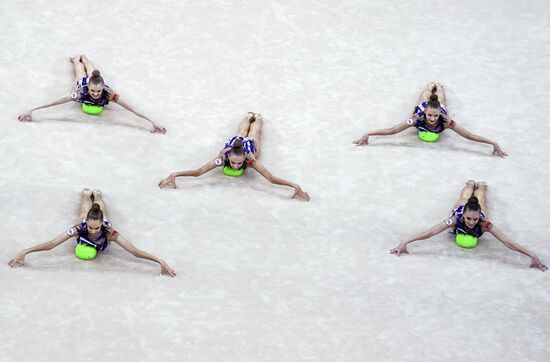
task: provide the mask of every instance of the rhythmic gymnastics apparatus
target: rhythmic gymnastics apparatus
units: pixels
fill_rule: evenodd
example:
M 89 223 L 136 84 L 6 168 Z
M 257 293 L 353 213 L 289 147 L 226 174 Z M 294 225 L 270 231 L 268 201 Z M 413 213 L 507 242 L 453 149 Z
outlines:
M 403 241 L 396 247 L 389 251 L 398 256 L 404 253 L 408 253 L 407 245 L 415 241 L 427 239 L 442 232 L 447 229 L 451 228 L 451 232 L 456 235 L 456 243 L 463 248 L 474 248 L 477 244 L 477 240 L 484 232 L 488 232 L 510 249 L 525 255 L 531 258 L 531 268 L 537 268 L 543 271 L 548 269 L 535 254 L 511 240 L 499 229 L 487 220 L 486 197 L 487 184 L 484 182 L 476 182 L 472 180 L 468 180 L 461 192 L 459 201 L 456 204 L 449 218 L 443 222 L 439 223 L 430 229 Z
M 152 255 L 137 248 L 117 232 L 111 225 L 106 216 L 105 209 L 105 204 L 102 197 L 101 191 L 97 190 L 84 189 L 82 193 L 80 213 L 77 224 L 70 228 L 64 233 L 52 240 L 20 251 L 8 264 L 12 267 L 17 267 L 23 265 L 27 254 L 40 251 L 51 250 L 69 239 L 75 237 L 77 242 L 75 253 L 78 258 L 86 260 L 94 259 L 98 253 L 106 249 L 111 242 L 115 242 L 134 256 L 140 258 L 149 260 L 158 263 L 160 266 L 161 273 L 172 277 L 177 274 L 162 260 Z
M 368 145 L 369 137 L 377 135 L 391 135 L 399 133 L 411 127 L 416 127 L 419 131 L 419 138 L 426 142 L 433 142 L 438 140 L 440 133 L 449 128 L 465 138 L 477 142 L 489 144 L 493 146 L 493 155 L 504 157 L 509 155 L 501 150 L 500 146 L 496 142 L 484 137 L 473 134 L 468 131 L 459 125 L 453 120 L 448 118 L 448 113 L 445 107 L 446 97 L 444 90 L 444 86 L 439 83 L 431 82 L 421 93 L 419 99 L 419 103 L 415 108 L 412 116 L 406 121 L 390 128 L 377 130 L 366 133 L 359 139 L 353 142 L 355 145 Z
M 85 55 L 77 55 L 69 58 L 74 68 L 75 75 L 74 88 L 70 94 L 70 96 L 66 96 L 57 100 L 34 108 L 19 116 L 19 121 L 25 122 L 32 121 L 32 112 L 39 109 L 46 108 L 74 101 L 82 104 L 82 110 L 88 114 L 97 115 L 101 113 L 103 108 L 111 102 L 116 103 L 138 116 L 150 122 L 152 126 L 151 132 L 165 133 L 167 129 L 155 123 L 150 119 L 144 115 L 136 111 L 118 95 L 115 91 L 105 84 L 104 80 L 99 71 L 93 66 Z
M 288 186 L 294 189 L 293 198 L 301 199 L 307 201 L 310 199 L 308 193 L 303 191 L 299 185 L 272 175 L 257 159 L 260 152 L 260 139 L 263 120 L 262 116 L 257 113 L 249 112 L 241 122 L 237 131 L 237 135 L 231 138 L 225 145 L 216 158 L 197 169 L 172 173 L 166 178 L 159 182 L 159 187 L 163 188 L 167 187 L 176 188 L 176 177 L 187 176 L 192 176 L 197 177 L 218 167 L 222 167 L 224 173 L 229 176 L 241 176 L 247 168 L 252 168 L 273 184 Z

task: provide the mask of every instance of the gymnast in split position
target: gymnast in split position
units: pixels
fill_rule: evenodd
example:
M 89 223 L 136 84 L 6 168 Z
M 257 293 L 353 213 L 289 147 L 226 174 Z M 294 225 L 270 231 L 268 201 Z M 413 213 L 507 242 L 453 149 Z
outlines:
M 103 107 L 107 105 L 111 102 L 114 102 L 138 116 L 150 122 L 152 127 L 151 132 L 165 133 L 166 129 L 154 122 L 146 116 L 136 111 L 127 103 L 112 89 L 105 83 L 103 78 L 98 70 L 93 66 L 85 55 L 78 55 L 70 58 L 71 63 L 73 64 L 75 76 L 74 87 L 69 95 L 52 102 L 34 108 L 19 116 L 19 121 L 25 122 L 32 121 L 32 112 L 39 109 L 46 108 L 74 101 L 82 104 L 82 110 L 86 113 L 94 115 L 99 115 L 102 111 Z
M 443 84 L 431 82 L 427 86 L 421 93 L 419 99 L 419 104 L 416 106 L 412 115 L 407 121 L 400 123 L 390 128 L 377 130 L 366 133 L 359 139 L 353 142 L 355 145 L 368 145 L 369 137 L 374 136 L 391 135 L 399 133 L 411 127 L 417 128 L 419 132 L 419 138 L 424 141 L 429 142 L 437 141 L 440 133 L 449 128 L 465 138 L 477 142 L 489 144 L 493 146 L 493 154 L 502 157 L 508 156 L 496 142 L 484 137 L 476 135 L 466 130 L 455 121 L 448 118 L 448 113 L 445 106 L 446 98 Z
M 398 246 L 389 251 L 398 256 L 408 252 L 407 245 L 415 241 L 427 239 L 440 233 L 450 228 L 452 233 L 456 235 L 456 243 L 463 248 L 474 248 L 477 244 L 477 240 L 485 232 L 490 233 L 507 247 L 531 258 L 531 268 L 535 268 L 545 271 L 548 269 L 535 254 L 522 246 L 514 242 L 499 229 L 487 220 L 486 197 L 487 184 L 484 182 L 476 182 L 470 179 L 460 193 L 460 198 L 448 219 L 438 224 L 426 231 L 418 234 L 401 242 Z
M 308 193 L 303 191 L 299 185 L 272 175 L 257 159 L 260 152 L 260 141 L 263 119 L 261 115 L 257 113 L 249 112 L 241 122 L 237 131 L 237 135 L 231 138 L 225 145 L 216 158 L 197 169 L 178 172 L 173 173 L 159 182 L 159 187 L 163 188 L 167 187 L 176 188 L 176 178 L 183 176 L 192 176 L 197 177 L 214 169 L 220 167 L 227 176 L 241 176 L 247 168 L 252 168 L 273 184 L 288 186 L 294 189 L 293 198 L 309 201 L 309 197 Z
M 102 197 L 101 191 L 97 190 L 84 189 L 82 193 L 80 214 L 76 225 L 70 228 L 64 233 L 52 240 L 20 251 L 13 259 L 9 261 L 9 266 L 16 267 L 24 265 L 26 254 L 40 251 L 51 250 L 69 239 L 75 237 L 77 244 L 75 250 L 76 257 L 85 260 L 95 259 L 96 255 L 104 250 L 109 246 L 111 242 L 115 242 L 134 256 L 140 258 L 149 260 L 159 264 L 161 273 L 172 277 L 177 274 L 162 260 L 152 255 L 137 248 L 117 232 L 111 225 L 106 216 L 105 209 L 105 204 Z

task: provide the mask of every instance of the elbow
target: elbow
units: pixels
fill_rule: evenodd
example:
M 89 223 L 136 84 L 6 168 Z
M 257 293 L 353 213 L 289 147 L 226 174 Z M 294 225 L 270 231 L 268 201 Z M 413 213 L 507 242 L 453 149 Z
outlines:
M 517 251 L 518 251 L 518 248 L 516 244 L 511 240 L 507 238 L 501 238 L 503 239 L 497 238 L 503 245 L 512 250 Z
M 181 172 L 177 174 L 174 174 L 175 177 L 197 177 L 201 175 L 202 174 L 200 169 L 195 169 L 197 170 L 189 170 Z
M 280 185 L 282 184 L 278 178 L 274 177 L 270 174 L 269 173 L 266 177 L 266 178 L 269 182 L 273 184 Z
M 422 237 L 423 240 L 431 238 L 436 235 L 440 233 L 442 231 L 436 230 L 429 230 L 431 231 L 427 231 Z
M 425 233 L 427 234 L 421 235 L 419 239 L 422 240 L 430 239 L 430 238 L 435 235 L 431 233 Z
M 136 257 L 140 257 L 141 254 L 140 253 L 139 249 L 136 249 L 138 248 L 131 246 L 133 247 L 128 248 L 127 251 L 131 254 Z
M 508 239 L 505 239 L 503 242 L 504 245 L 510 249 L 515 251 L 519 251 L 519 249 L 515 243 Z
M 45 245 L 44 250 L 50 250 L 54 248 L 60 244 L 53 242 L 49 242 Z

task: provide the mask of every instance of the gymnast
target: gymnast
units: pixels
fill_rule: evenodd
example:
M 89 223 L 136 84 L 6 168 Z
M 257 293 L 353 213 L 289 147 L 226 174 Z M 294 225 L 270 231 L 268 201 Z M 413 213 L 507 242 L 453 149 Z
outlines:
M 101 191 L 97 190 L 84 189 L 82 193 L 80 214 L 76 225 L 70 228 L 64 233 L 52 240 L 20 251 L 13 259 L 9 261 L 9 266 L 16 267 L 23 265 L 27 254 L 40 251 L 51 250 L 69 239 L 75 237 L 77 244 L 74 252 L 78 258 L 86 260 L 94 259 L 98 253 L 106 249 L 111 242 L 115 242 L 134 256 L 140 258 L 149 260 L 159 264 L 161 273 L 172 277 L 177 274 L 162 260 L 152 255 L 137 248 L 117 232 L 111 225 L 106 216 L 105 209 L 105 204 L 102 197 Z
M 152 126 L 151 132 L 165 133 L 167 129 L 155 123 L 150 119 L 144 115 L 136 111 L 127 103 L 112 89 L 105 83 L 103 78 L 98 70 L 93 66 L 85 55 L 77 55 L 69 58 L 73 65 L 75 74 L 74 87 L 69 96 L 63 97 L 55 101 L 34 108 L 23 114 L 18 117 L 19 121 L 25 122 L 32 121 L 32 112 L 39 109 L 46 108 L 74 101 L 82 104 L 82 108 L 85 113 L 96 115 L 101 114 L 103 107 L 112 102 L 116 103 L 138 116 L 150 122 Z
M 543 271 L 548 269 L 535 254 L 511 240 L 499 229 L 487 220 L 486 197 L 487 184 L 484 182 L 476 182 L 472 180 L 468 180 L 461 192 L 460 197 L 448 219 L 438 224 L 426 231 L 418 234 L 401 242 L 398 246 L 389 251 L 398 256 L 404 253 L 408 253 L 407 244 L 414 242 L 414 241 L 427 239 L 444 231 L 450 228 L 452 233 L 456 235 L 456 243 L 463 248 L 474 248 L 477 244 L 477 238 L 481 237 L 484 232 L 488 232 L 510 249 L 525 255 L 531 258 L 531 268 L 537 268 Z
M 495 141 L 471 133 L 459 125 L 454 120 L 449 119 L 447 110 L 445 106 L 446 98 L 443 84 L 431 82 L 427 86 L 421 93 L 419 99 L 419 103 L 415 108 L 412 116 L 406 121 L 398 124 L 390 128 L 377 130 L 366 133 L 359 139 L 352 142 L 357 145 L 368 145 L 369 137 L 381 135 L 391 135 L 399 133 L 410 127 L 416 127 L 419 131 L 419 138 L 424 141 L 429 142 L 437 141 L 440 133 L 447 129 L 451 129 L 464 138 L 477 142 L 489 144 L 493 146 L 493 154 L 502 157 L 508 156 Z
M 273 184 L 288 186 L 294 189 L 293 198 L 309 201 L 309 197 L 308 193 L 303 191 L 299 185 L 282 179 L 271 174 L 257 159 L 260 152 L 260 139 L 263 120 L 262 116 L 257 113 L 249 112 L 242 121 L 239 126 L 236 136 L 232 137 L 225 145 L 216 158 L 197 169 L 178 172 L 173 173 L 159 182 L 159 187 L 163 188 L 167 187 L 176 188 L 176 177 L 185 176 L 192 176 L 197 177 L 218 167 L 222 168 L 224 173 L 229 176 L 241 176 L 247 168 L 252 168 Z

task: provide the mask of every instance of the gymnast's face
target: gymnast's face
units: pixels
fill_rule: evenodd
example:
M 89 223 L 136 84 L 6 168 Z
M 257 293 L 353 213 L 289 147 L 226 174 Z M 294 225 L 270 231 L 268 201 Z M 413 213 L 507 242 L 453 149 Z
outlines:
M 245 160 L 245 159 L 244 155 L 239 155 L 229 154 L 228 158 L 231 167 L 236 170 L 240 169 L 242 167 Z
M 88 94 L 94 99 L 98 99 L 101 95 L 103 91 L 103 86 L 105 86 L 101 83 L 99 84 L 89 84 L 88 89 Z
M 426 120 L 429 125 L 436 125 L 438 119 L 440 115 L 440 110 L 438 109 L 428 107 L 427 109 L 426 107 L 425 114 Z
M 480 211 L 475 211 L 469 210 L 464 212 L 463 216 L 463 220 L 466 225 L 468 228 L 472 228 L 479 222 L 480 218 Z
M 88 234 L 92 236 L 93 237 L 95 237 L 99 235 L 101 230 L 102 220 L 87 219 L 87 228 Z

